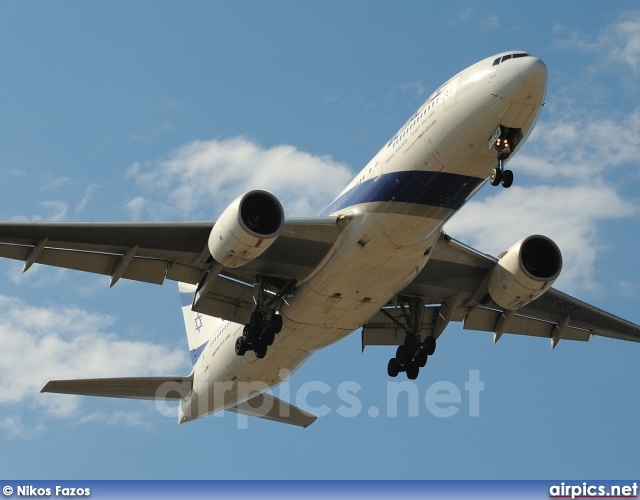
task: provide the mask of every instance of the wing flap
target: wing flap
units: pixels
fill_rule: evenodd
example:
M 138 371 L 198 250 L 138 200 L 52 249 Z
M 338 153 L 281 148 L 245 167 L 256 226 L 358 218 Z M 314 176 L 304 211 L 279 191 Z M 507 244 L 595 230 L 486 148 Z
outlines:
M 267 393 L 263 393 L 251 399 L 233 407 L 227 408 L 228 411 L 287 424 L 303 427 L 307 427 L 315 421 L 317 417 Z
M 193 311 L 219 318 L 236 323 L 245 324 L 249 322 L 250 317 L 253 305 L 253 287 L 237 281 L 229 279 L 223 276 L 219 276 L 210 290 L 199 299 L 197 303 L 192 309 Z
M 166 278 L 197 285 L 210 262 L 207 246 L 208 238 L 215 221 L 186 222 L 0 222 L 0 256 L 28 262 L 28 266 L 36 263 L 113 276 L 118 265 L 125 263 L 117 277 L 159 284 Z M 311 219 L 290 219 L 285 222 L 282 232 L 273 245 L 257 258 L 240 268 L 222 270 L 225 274 L 249 283 L 254 283 L 257 274 L 288 280 L 301 280 L 314 270 L 322 261 L 333 246 L 349 220 L 323 217 Z
M 556 324 L 545 321 L 516 314 L 511 319 L 505 329 L 504 333 L 547 338 L 551 338 L 555 332 Z M 482 308 L 478 307 L 473 309 L 466 317 L 464 321 L 463 328 L 469 330 L 495 332 L 497 323 L 503 312 L 490 309 Z M 568 326 L 562 337 L 563 340 L 587 341 L 590 339 L 590 331 Z
M 607 337 L 636 342 L 640 342 L 640 326 L 618 317 L 552 288 L 539 298 L 519 310 L 524 314 L 541 317 L 552 321 L 564 315 L 570 317 L 570 325 L 590 330 L 592 334 Z
M 64 250 L 53 248 L 46 248 L 39 254 L 36 263 L 44 265 L 48 265 L 68 269 L 82 271 L 111 276 L 123 257 L 118 255 L 71 250 Z M 161 285 L 164 281 L 168 265 L 168 261 L 146 258 L 135 257 L 125 268 L 122 277 L 129 279 Z M 33 248 L 26 246 L 0 244 L 0 257 L 26 261 Z
M 131 377 L 125 378 L 83 379 L 49 381 L 40 392 L 91 396 L 152 400 L 180 400 L 188 394 L 192 387 L 192 379 L 188 377 Z

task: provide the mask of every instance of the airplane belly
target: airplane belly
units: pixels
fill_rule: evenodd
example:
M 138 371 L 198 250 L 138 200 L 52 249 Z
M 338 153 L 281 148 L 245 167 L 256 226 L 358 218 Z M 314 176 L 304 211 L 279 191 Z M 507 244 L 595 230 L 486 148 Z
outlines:
M 437 235 L 442 221 L 415 217 L 398 216 L 393 214 L 362 214 L 354 219 L 347 229 L 349 233 L 343 240 L 334 255 L 313 278 L 296 290 L 294 297 L 288 299 L 281 312 L 289 321 L 320 330 L 321 335 L 313 334 L 313 344 L 304 346 L 315 350 L 335 342 L 363 324 L 417 275 L 426 262 L 425 251 Z M 391 237 L 389 233 L 396 236 L 401 233 L 400 242 L 411 242 L 406 245 L 399 244 L 398 239 Z

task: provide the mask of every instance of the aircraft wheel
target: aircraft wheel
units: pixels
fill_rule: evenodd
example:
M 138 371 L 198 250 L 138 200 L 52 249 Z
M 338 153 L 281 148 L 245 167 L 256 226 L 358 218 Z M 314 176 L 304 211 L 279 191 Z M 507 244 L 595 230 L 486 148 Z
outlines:
M 264 320 L 263 316 L 261 312 L 256 310 L 251 315 L 249 325 L 251 330 L 256 333 L 259 334 L 262 329 L 263 325 L 263 320 Z
M 235 351 L 238 356 L 244 356 L 247 350 L 247 345 L 244 338 L 242 337 L 238 337 L 235 344 Z
M 267 352 L 267 345 L 261 341 L 260 340 L 254 348 L 254 351 L 257 358 L 261 359 L 265 357 Z
M 491 175 L 490 180 L 491 185 L 495 186 L 499 185 L 502 179 L 502 171 L 498 168 L 494 168 L 492 171 Z
M 263 339 L 267 346 L 271 346 L 273 343 L 275 339 L 275 332 L 269 327 L 264 334 L 264 335 Z
M 435 337 L 431 336 L 427 336 L 424 341 L 424 348 L 426 352 L 427 355 L 433 355 L 436 349 L 436 341 Z
M 245 325 L 243 329 L 243 332 L 242 337 L 246 343 L 250 343 L 253 339 L 252 331 L 251 330 L 250 325 Z
M 427 365 L 428 355 L 425 349 L 421 349 L 415 358 L 415 361 L 420 368 L 422 368 Z
M 415 380 L 418 376 L 419 372 L 419 368 L 420 369 L 418 365 L 415 361 L 412 361 L 408 363 L 406 368 L 407 378 L 411 380 Z
M 395 359 L 399 365 L 403 364 L 405 359 L 405 354 L 406 350 L 404 346 L 402 345 L 398 347 L 396 353 Z
M 272 330 L 273 330 L 274 334 L 279 334 L 282 329 L 283 324 L 283 320 L 282 316 L 278 314 L 274 314 L 271 319 L 270 324 Z
M 505 188 L 509 188 L 513 183 L 514 177 L 513 172 L 510 170 L 505 170 L 503 173 L 501 182 L 503 187 Z
M 411 334 L 407 334 L 405 337 L 404 342 L 404 348 L 406 353 L 414 353 L 418 345 L 419 340 L 418 339 L 416 335 Z
M 400 371 L 400 366 L 396 358 L 391 358 L 389 361 L 387 369 L 388 375 L 391 377 L 397 377 Z

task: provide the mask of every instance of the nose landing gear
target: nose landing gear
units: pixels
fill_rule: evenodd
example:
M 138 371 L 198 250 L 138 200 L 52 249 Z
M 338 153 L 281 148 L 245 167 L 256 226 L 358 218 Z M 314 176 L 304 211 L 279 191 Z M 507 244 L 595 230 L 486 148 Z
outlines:
M 493 134 L 489 142 L 489 148 L 494 149 L 497 153 L 498 165 L 492 171 L 490 178 L 490 184 L 497 187 L 500 183 L 504 188 L 508 188 L 513 184 L 514 176 L 512 170 L 504 170 L 504 162 L 508 159 L 510 155 L 522 138 L 522 133 L 521 129 L 516 129 L 505 127 L 500 125 Z

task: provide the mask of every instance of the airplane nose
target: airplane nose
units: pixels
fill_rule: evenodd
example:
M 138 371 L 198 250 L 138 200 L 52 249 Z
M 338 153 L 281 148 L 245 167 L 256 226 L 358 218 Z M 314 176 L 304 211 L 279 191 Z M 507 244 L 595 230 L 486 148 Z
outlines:
M 534 87 L 540 87 L 546 85 L 547 81 L 547 74 L 546 65 L 540 59 L 533 57 L 525 57 L 520 59 L 519 64 L 519 73 L 522 80 L 528 85 Z

